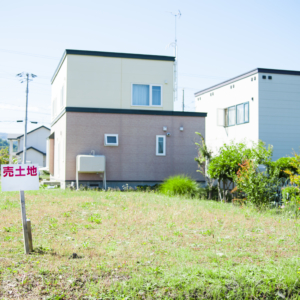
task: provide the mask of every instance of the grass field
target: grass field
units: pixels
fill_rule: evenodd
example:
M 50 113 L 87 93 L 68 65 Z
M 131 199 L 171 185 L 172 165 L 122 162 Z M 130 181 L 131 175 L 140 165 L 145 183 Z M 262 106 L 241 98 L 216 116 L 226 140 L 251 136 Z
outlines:
M 300 299 L 300 222 L 277 211 L 261 213 L 249 208 L 233 206 L 216 202 L 163 196 L 155 193 L 132 192 L 66 191 L 56 189 L 25 192 L 27 216 L 32 222 L 34 254 L 24 255 L 19 198 L 19 194 L 14 192 L 0 192 L 0 299 L 259 299 Z

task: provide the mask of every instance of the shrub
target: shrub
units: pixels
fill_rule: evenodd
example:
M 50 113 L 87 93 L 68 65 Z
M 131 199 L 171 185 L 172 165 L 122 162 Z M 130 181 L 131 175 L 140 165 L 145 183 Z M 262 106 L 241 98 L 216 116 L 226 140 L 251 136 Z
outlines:
M 277 185 L 278 172 L 273 174 L 275 176 L 267 176 L 261 172 L 258 171 L 258 161 L 246 159 L 241 165 L 235 177 L 235 181 L 237 185 L 237 189 L 241 192 L 245 193 L 247 202 L 254 204 L 257 208 L 261 208 L 265 207 L 269 205 L 271 200 L 275 197 L 276 192 L 273 187 Z
M 250 160 L 254 161 L 257 166 L 260 164 L 267 164 L 271 160 L 272 154 L 272 148 L 270 145 L 267 149 L 262 141 L 259 141 L 256 145 L 254 142 L 250 149 L 245 143 L 236 143 L 224 144 L 219 150 L 219 155 L 213 157 L 208 167 L 208 173 L 211 178 L 218 180 L 218 186 L 220 198 L 221 199 L 226 202 L 228 195 L 228 190 L 231 184 L 235 182 L 237 173 L 240 168 L 240 165 L 246 160 Z M 223 184 L 223 197 L 221 194 L 221 181 Z
M 166 195 L 172 196 L 177 195 L 182 195 L 195 196 L 198 192 L 199 188 L 197 182 L 190 178 L 190 177 L 183 175 L 176 175 L 178 176 L 174 176 L 170 177 L 166 180 L 160 185 L 159 190 L 162 193 Z
M 287 170 L 295 174 L 297 172 L 297 168 L 292 165 L 293 161 L 293 158 L 291 157 L 282 157 L 275 161 L 271 162 L 271 161 L 267 164 L 268 170 L 269 175 L 272 176 L 278 169 L 279 177 L 280 178 L 287 178 L 290 176 L 284 171 L 288 171 Z

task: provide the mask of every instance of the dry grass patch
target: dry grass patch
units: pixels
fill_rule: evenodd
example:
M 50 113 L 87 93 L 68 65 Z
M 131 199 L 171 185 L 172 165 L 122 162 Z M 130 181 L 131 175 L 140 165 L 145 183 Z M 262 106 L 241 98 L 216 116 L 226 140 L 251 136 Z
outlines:
M 23 246 L 18 193 L 0 193 L 0 298 L 7 299 L 121 299 L 151 299 L 155 298 L 172 299 L 179 299 L 224 297 L 236 299 L 251 295 L 258 297 L 262 295 L 298 295 L 300 263 L 299 258 L 300 222 L 274 213 L 259 213 L 251 209 L 213 202 L 182 198 L 171 198 L 154 193 L 132 192 L 107 192 L 85 191 L 77 192 L 57 190 L 41 190 L 37 192 L 25 192 L 27 215 L 32 221 L 33 241 L 35 252 L 28 256 L 23 255 Z

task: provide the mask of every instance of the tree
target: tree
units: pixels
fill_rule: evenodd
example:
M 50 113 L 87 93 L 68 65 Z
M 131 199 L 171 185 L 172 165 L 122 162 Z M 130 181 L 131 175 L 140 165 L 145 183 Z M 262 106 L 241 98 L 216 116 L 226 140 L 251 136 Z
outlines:
M 267 149 L 262 141 L 259 141 L 257 144 L 253 143 L 253 147 L 249 148 L 243 143 L 237 143 L 225 144 L 221 147 L 219 151 L 219 155 L 214 157 L 211 161 L 208 168 L 208 173 L 211 178 L 218 180 L 218 187 L 219 195 L 220 199 L 226 202 L 228 191 L 230 185 L 235 182 L 237 173 L 240 168 L 241 164 L 246 160 L 254 161 L 257 165 L 270 163 L 273 151 L 270 145 Z M 221 195 L 221 181 L 223 185 L 223 195 Z
M 209 192 L 208 199 L 211 200 L 212 198 L 212 190 L 213 186 L 215 183 L 215 179 L 211 178 L 208 174 L 207 172 L 207 168 L 213 156 L 212 155 L 212 151 L 208 150 L 205 140 L 201 133 L 197 132 L 195 132 L 200 138 L 201 139 L 201 143 L 195 143 L 197 147 L 198 155 L 195 159 L 198 163 L 198 168 L 197 172 L 201 173 L 204 177 L 207 183 Z
M 8 147 L 6 148 L 2 148 L 0 151 L 0 165 L 4 164 L 8 164 L 9 162 L 9 154 Z

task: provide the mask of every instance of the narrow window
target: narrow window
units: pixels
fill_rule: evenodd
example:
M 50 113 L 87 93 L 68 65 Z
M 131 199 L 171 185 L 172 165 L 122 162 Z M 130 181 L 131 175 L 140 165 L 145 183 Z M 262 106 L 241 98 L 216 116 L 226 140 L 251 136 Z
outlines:
M 235 125 L 235 115 L 236 107 L 234 106 L 230 107 L 228 109 L 228 126 L 232 126 Z
M 244 123 L 244 104 L 240 104 L 236 106 L 237 118 L 237 122 L 235 123 L 240 124 Z
M 105 134 L 104 139 L 104 145 L 107 146 L 118 146 L 118 134 Z
M 249 102 L 245 102 L 247 103 L 243 103 L 236 106 L 236 110 L 237 114 L 236 119 L 236 123 L 239 124 L 248 123 L 249 121 Z
M 245 112 L 244 117 L 245 115 L 244 119 L 244 122 L 247 123 L 249 122 L 249 104 L 248 102 L 244 104 L 244 114 Z
M 152 105 L 159 106 L 161 105 L 161 86 L 154 86 L 153 84 L 152 89 Z
M 166 136 L 164 135 L 157 135 L 156 138 L 156 155 L 159 156 L 165 156 L 166 154 Z

